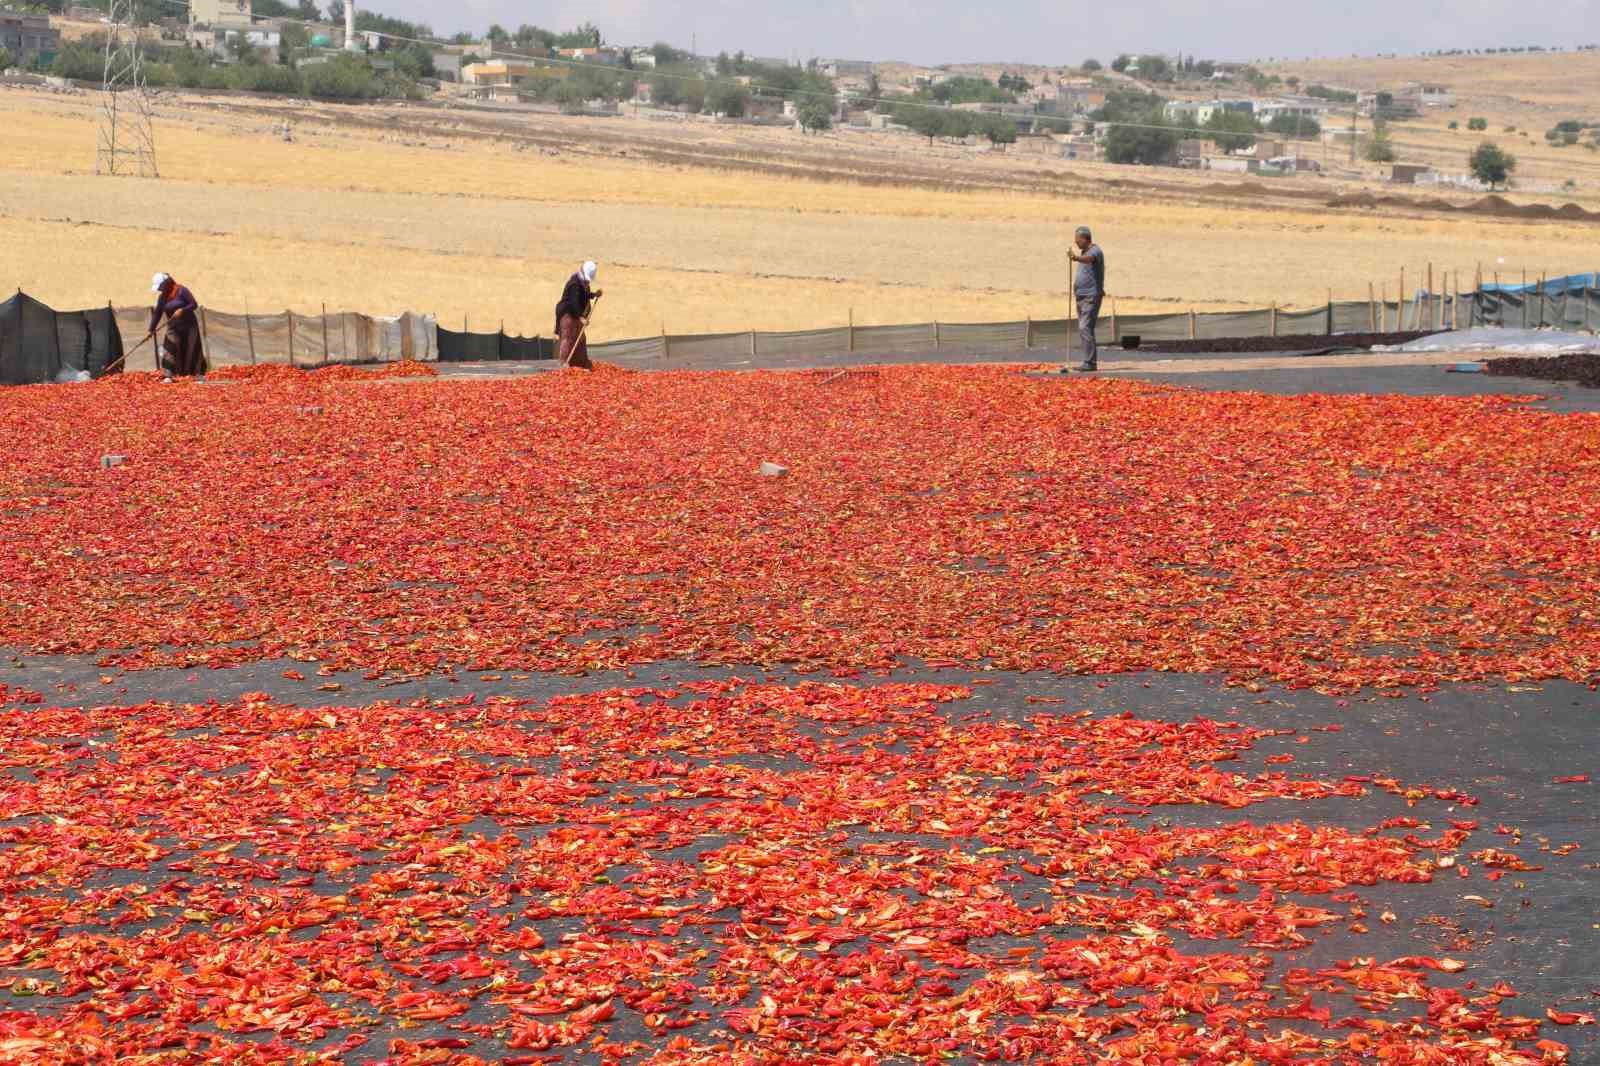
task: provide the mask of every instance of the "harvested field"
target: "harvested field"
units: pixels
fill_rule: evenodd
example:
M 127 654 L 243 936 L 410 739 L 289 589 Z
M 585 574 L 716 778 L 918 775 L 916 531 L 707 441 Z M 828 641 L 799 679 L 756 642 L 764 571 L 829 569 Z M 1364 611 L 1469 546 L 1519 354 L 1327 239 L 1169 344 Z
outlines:
M 1040 319 L 1065 315 L 1064 234 L 1079 221 L 1093 222 L 1111 261 L 1111 294 L 1122 313 L 1315 305 L 1328 298 L 1365 298 L 1367 285 L 1434 266 L 1468 276 L 1490 254 L 1509 256 L 1506 268 L 1560 273 L 1591 225 L 1571 220 L 1481 219 L 1392 207 L 1328 210 L 1326 200 L 1357 189 L 1330 182 L 1229 185 L 1172 172 L 1143 171 L 921 149 L 913 138 L 806 138 L 774 131 L 412 107 L 335 107 L 234 98 L 163 97 L 159 109 L 164 181 L 103 181 L 86 175 L 93 155 L 90 99 L 10 91 L 0 94 L 0 119 L 30 143 L 30 151 L 0 160 L 0 194 L 8 240 L 0 244 L 0 273 L 60 307 L 143 302 L 141 279 L 168 268 L 219 309 L 317 313 L 320 308 L 436 312 L 446 325 L 549 334 L 556 287 L 583 256 L 602 260 L 610 301 L 593 326 L 594 339 L 688 333 L 906 322 Z M 293 144 L 276 136 L 285 118 L 293 121 Z M 1234 263 L 1226 272 L 1212 269 L 1220 250 Z

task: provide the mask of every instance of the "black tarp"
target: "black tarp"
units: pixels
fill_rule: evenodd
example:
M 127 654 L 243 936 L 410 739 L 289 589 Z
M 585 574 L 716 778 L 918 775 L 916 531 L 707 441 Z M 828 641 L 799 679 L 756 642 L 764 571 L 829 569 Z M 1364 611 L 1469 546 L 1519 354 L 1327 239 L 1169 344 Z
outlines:
M 85 373 L 94 378 L 120 359 L 123 353 L 122 337 L 111 308 L 82 311 L 59 312 L 19 292 L 0 305 L 0 384 L 35 384 L 69 379 Z
M 552 338 L 536 337 L 526 338 L 502 333 L 484 334 L 451 331 L 441 327 L 437 331 L 439 360 L 449 362 L 550 360 L 555 358 L 555 342 Z

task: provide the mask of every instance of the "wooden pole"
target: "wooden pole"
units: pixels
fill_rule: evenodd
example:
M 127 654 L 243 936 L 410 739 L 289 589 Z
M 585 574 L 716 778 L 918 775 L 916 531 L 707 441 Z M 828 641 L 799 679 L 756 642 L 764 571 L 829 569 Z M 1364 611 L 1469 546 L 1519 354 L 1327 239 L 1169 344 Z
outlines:
M 1435 319 L 1435 310 L 1436 304 L 1434 286 L 1433 264 L 1430 260 L 1427 266 L 1427 313 L 1424 321 L 1428 324 L 1423 328 L 1428 328 L 1432 326 Z
M 1583 323 L 1583 327 L 1586 332 L 1591 329 L 1591 292 L 1589 282 L 1590 278 L 1585 278 L 1582 294 L 1584 315 Z
M 288 327 L 288 344 L 289 364 L 295 366 L 294 321 L 292 310 L 286 310 L 286 315 Z
M 1379 332 L 1383 332 L 1387 331 L 1387 291 L 1385 282 L 1379 287 L 1378 324 L 1377 328 Z
M 1326 324 L 1325 335 L 1330 336 L 1334 334 L 1334 309 L 1332 288 L 1329 288 L 1326 309 Z
M 1032 346 L 1032 322 L 1030 313 L 1025 319 L 1024 350 L 1031 350 Z
M 937 351 L 941 346 L 941 336 L 940 325 L 937 321 L 933 321 L 933 332 L 934 346 Z
M 1189 315 L 1189 338 L 1192 342 L 1197 339 L 1197 317 L 1195 309 L 1191 308 Z
M 855 330 L 853 316 L 853 307 L 849 308 L 848 333 L 848 343 L 847 350 L 853 353 L 855 350 Z
M 253 334 L 253 329 L 252 318 L 249 312 L 247 301 L 245 307 L 245 319 L 247 330 L 247 337 L 250 355 L 251 364 L 255 365 L 257 361 L 256 351 Z
M 1528 309 L 1527 276 L 1526 268 L 1522 273 L 1522 280 L 1521 303 L 1522 307 L 1521 326 L 1525 329 L 1528 325 Z
M 206 311 L 204 306 L 199 306 L 198 311 L 199 323 L 202 345 L 202 367 L 206 367 L 209 361 L 208 356 L 210 350 Z
M 1498 324 L 1500 327 L 1504 327 L 1504 307 L 1503 292 L 1501 289 L 1500 274 L 1497 270 L 1494 274 L 1494 282 L 1497 293 L 1496 297 L 1499 311 Z
M 1111 302 L 1111 313 L 1110 317 L 1111 325 L 1111 343 L 1116 344 L 1120 342 L 1120 333 L 1117 322 L 1117 314 L 1115 301 L 1114 297 Z
M 1537 294 L 1539 302 L 1539 319 L 1537 324 L 1538 328 L 1543 328 L 1546 323 L 1546 275 L 1541 271 L 1537 289 Z
M 324 353 L 324 364 L 331 362 L 331 354 L 329 349 L 328 336 L 326 302 L 322 303 L 322 334 Z
M 1271 306 L 1270 317 L 1270 334 L 1273 338 L 1278 336 L 1278 308 L 1276 302 Z
M 753 360 L 757 355 L 757 338 L 755 330 L 749 331 L 749 354 Z
M 1374 333 L 1378 331 L 1377 310 L 1373 283 L 1369 281 L 1369 331 Z

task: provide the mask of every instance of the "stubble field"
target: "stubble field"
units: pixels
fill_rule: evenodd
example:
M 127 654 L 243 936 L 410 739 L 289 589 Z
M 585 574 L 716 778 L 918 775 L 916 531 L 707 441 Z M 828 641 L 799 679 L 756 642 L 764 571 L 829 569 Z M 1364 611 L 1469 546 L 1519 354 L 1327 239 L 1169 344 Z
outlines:
M 689 332 L 924 321 L 985 321 L 1063 315 L 1068 228 L 1091 223 L 1111 257 L 1111 291 L 1121 312 L 1315 305 L 1328 298 L 1364 298 L 1369 281 L 1392 286 L 1400 269 L 1471 272 L 1483 260 L 1510 272 L 1576 269 L 1571 249 L 1593 229 L 1585 224 L 1328 210 L 1315 200 L 1217 192 L 1194 178 L 1140 170 L 961 156 L 902 137 L 873 142 L 801 137 L 788 131 L 662 130 L 659 123 L 516 114 L 487 134 L 455 110 L 338 108 L 221 98 L 162 97 L 157 114 L 163 181 L 93 177 L 93 98 L 9 91 L 0 96 L 0 117 L 29 147 L 0 160 L 0 279 L 61 307 L 144 302 L 149 273 L 167 269 L 194 286 L 203 301 L 225 310 L 435 311 L 446 324 L 546 334 L 561 279 L 584 257 L 600 260 L 611 299 L 593 328 L 595 339 Z M 1325 181 L 1295 187 L 1351 191 Z

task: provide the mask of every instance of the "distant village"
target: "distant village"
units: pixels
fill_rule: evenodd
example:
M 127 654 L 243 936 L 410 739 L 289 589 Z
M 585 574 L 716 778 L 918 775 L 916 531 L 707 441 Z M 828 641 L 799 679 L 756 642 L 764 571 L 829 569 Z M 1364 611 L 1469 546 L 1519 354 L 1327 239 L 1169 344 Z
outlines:
M 219 66 L 252 62 L 304 71 L 357 56 L 375 72 L 402 68 L 429 91 L 462 104 L 502 110 L 555 110 L 647 120 L 790 126 L 811 130 L 899 132 L 985 151 L 1283 176 L 1323 170 L 1324 160 L 1348 155 L 1382 122 L 1456 106 L 1449 85 L 1408 84 L 1377 92 L 1279 82 L 1247 64 L 1200 61 L 1184 56 L 1120 56 L 1104 69 L 1094 60 L 1073 68 L 1005 67 L 991 80 L 970 67 L 929 68 L 854 60 L 700 56 L 664 45 L 620 46 L 599 41 L 565 47 L 494 32 L 482 39 L 411 40 L 387 29 L 359 29 L 354 13 L 336 1 L 333 11 L 350 17 L 308 23 L 303 17 L 264 13 L 250 0 L 192 0 L 186 18 L 157 20 L 150 28 L 166 46 L 181 46 Z M 63 41 L 50 16 L 0 11 L 0 44 L 16 71 L 47 72 Z M 1159 143 L 1125 147 L 1115 131 L 1161 126 Z M 73 6 L 61 16 L 72 21 L 103 22 L 101 9 Z M 1394 181 L 1417 181 L 1428 169 L 1396 164 Z M 322 14 L 314 3 L 296 9 Z

